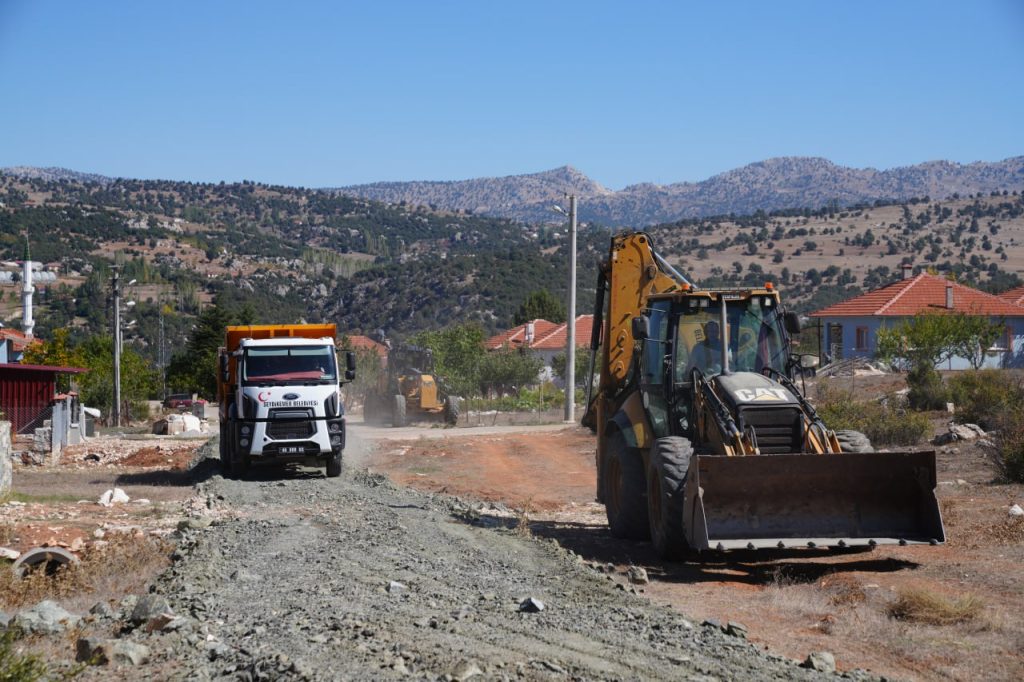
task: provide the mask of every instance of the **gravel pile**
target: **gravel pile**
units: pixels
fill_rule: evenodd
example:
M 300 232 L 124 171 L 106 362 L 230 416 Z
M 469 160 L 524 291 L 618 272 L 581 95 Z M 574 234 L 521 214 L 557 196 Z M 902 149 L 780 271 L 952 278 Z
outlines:
M 285 474 L 281 480 L 232 481 L 215 476 L 199 485 L 215 521 L 200 517 L 181 525 L 182 540 L 173 565 L 153 587 L 163 613 L 133 618 L 137 628 L 121 637 L 146 647 L 146 666 L 170 678 L 260 680 L 283 679 L 819 679 L 827 675 L 757 649 L 745 640 L 745 629 L 735 624 L 692 624 L 679 614 L 650 604 L 554 543 L 480 524 L 471 506 L 454 499 L 394 487 L 382 477 L 351 470 L 338 479 Z M 223 518 L 229 508 L 236 518 Z

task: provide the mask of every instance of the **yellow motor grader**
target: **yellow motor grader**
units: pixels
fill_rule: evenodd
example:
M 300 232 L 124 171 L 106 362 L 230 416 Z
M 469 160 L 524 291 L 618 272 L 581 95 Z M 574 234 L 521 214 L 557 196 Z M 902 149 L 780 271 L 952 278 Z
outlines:
M 687 550 L 873 546 L 886 543 L 944 543 L 944 530 L 934 492 L 936 479 L 934 451 L 874 452 L 868 439 L 860 432 L 831 430 L 821 419 L 794 380 L 818 362 L 816 356 L 794 356 L 790 339 L 799 329 L 799 317 L 783 308 L 778 291 L 769 283 L 755 288 L 699 289 L 658 255 L 647 233 L 633 232 L 613 236 L 608 261 L 601 266 L 590 362 L 601 348 L 599 386 L 588 386 L 588 408 L 583 422 L 597 431 L 598 500 L 605 504 L 610 530 L 617 537 L 651 540 L 662 557 L 676 558 Z

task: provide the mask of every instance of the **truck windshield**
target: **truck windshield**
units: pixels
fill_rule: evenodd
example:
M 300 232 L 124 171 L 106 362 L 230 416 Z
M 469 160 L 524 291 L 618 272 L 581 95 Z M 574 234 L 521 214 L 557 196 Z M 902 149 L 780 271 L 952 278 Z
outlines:
M 785 374 L 785 367 L 789 352 L 782 324 L 782 315 L 774 298 L 767 296 L 753 296 L 744 300 L 727 301 L 728 349 L 729 368 L 733 371 L 761 372 L 767 366 Z M 721 303 L 712 299 L 707 307 L 696 306 L 683 308 L 678 318 L 676 345 L 675 369 L 677 382 L 688 381 L 693 368 L 699 369 L 706 375 L 719 374 L 722 369 Z
M 259 383 L 281 383 L 332 382 L 337 381 L 337 375 L 334 349 L 330 346 L 305 346 L 301 347 L 272 347 L 250 348 L 245 351 L 242 376 L 243 382 L 248 384 Z

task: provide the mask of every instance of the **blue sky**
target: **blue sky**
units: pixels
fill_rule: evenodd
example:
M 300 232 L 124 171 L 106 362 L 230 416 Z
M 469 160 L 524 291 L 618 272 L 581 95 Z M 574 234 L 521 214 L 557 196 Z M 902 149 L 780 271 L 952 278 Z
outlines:
M 117 176 L 207 181 L 251 179 L 263 182 L 320 187 L 385 180 L 452 179 L 525 173 L 571 164 L 612 189 L 637 182 L 694 181 L 766 157 L 793 155 L 823 156 L 846 166 L 886 168 L 930 160 L 989 161 L 1024 154 L 1024 2 L 1009 0 L 958 2 L 600 2 L 228 2 L 103 2 L 0 0 L 0 165 L 52 165 Z

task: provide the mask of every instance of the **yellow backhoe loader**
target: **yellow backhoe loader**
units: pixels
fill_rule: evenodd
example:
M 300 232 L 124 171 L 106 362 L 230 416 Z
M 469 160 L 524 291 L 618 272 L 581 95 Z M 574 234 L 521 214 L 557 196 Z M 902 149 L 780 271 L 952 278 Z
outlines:
M 435 375 L 431 349 L 408 345 L 403 345 L 389 350 L 386 371 L 381 373 L 376 390 L 367 397 L 366 411 L 372 420 L 389 422 L 396 427 L 406 426 L 410 421 L 441 421 L 450 426 L 456 426 L 460 412 L 460 402 L 458 396 L 450 395 L 441 378 Z
M 601 266 L 591 349 L 591 366 L 600 348 L 600 385 L 588 387 L 588 408 L 583 421 L 597 431 L 598 499 L 605 505 L 611 532 L 618 537 L 651 540 L 662 557 L 675 558 L 687 550 L 804 547 L 841 547 L 944 542 L 944 531 L 935 494 L 935 452 L 875 452 L 861 432 L 831 430 L 820 418 L 795 382 L 818 358 L 792 355 L 791 334 L 799 333 L 799 317 L 783 309 L 778 291 L 769 283 L 757 288 L 699 289 L 659 256 L 646 232 L 632 232 L 613 236 L 608 261 Z

